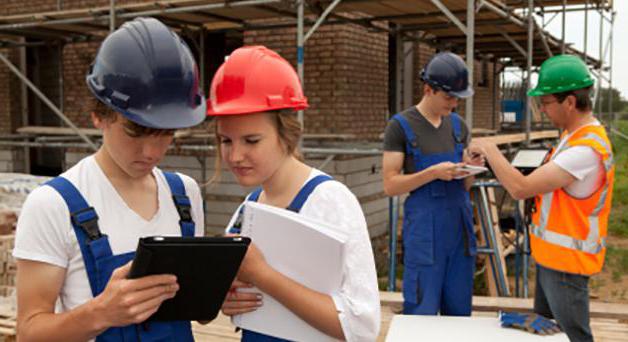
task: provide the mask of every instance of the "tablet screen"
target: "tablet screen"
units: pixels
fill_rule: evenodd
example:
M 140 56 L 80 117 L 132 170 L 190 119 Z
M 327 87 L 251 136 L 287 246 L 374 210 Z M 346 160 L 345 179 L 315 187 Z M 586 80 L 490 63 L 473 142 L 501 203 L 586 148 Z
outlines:
M 532 149 L 522 149 L 517 152 L 511 163 L 514 167 L 519 168 L 536 168 L 542 165 L 549 151 L 548 150 Z

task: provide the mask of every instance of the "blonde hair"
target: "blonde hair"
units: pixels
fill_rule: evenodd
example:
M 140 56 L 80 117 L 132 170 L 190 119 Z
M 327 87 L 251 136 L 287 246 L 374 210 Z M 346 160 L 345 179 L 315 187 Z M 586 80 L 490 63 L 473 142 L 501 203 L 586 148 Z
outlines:
M 299 149 L 299 145 L 303 131 L 300 123 L 297 119 L 295 112 L 289 109 L 282 109 L 284 110 L 271 111 L 266 113 L 277 130 L 279 139 L 287 154 L 292 156 L 301 161 L 303 161 L 303 157 Z M 216 145 L 215 171 L 212 177 L 206 184 L 213 184 L 220 181 L 222 164 L 222 154 L 220 140 L 218 133 L 218 129 L 217 120 L 214 121 L 214 130 Z

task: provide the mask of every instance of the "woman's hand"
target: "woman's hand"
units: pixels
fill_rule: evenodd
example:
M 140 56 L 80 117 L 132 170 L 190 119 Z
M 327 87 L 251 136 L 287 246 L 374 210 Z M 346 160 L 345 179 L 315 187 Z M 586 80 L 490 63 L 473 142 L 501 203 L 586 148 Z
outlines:
M 268 270 L 269 266 L 266 262 L 264 257 L 260 250 L 256 247 L 254 243 L 251 243 L 248 248 L 247 252 L 243 260 L 239 270 L 237 278 L 241 281 L 254 285 L 256 285 L 259 277 L 264 275 Z
M 238 291 L 241 289 L 252 288 L 252 285 L 238 280 L 237 278 L 232 284 L 230 289 L 224 301 L 221 309 L 223 314 L 230 316 L 241 314 L 254 311 L 262 305 L 262 294 L 255 292 L 248 292 Z

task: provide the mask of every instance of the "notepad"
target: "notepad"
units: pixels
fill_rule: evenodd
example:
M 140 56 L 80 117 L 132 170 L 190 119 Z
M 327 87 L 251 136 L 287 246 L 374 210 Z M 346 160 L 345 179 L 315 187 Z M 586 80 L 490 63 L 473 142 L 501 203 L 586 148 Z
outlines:
M 322 293 L 333 295 L 340 291 L 342 279 L 344 246 L 348 237 L 345 232 L 329 224 L 304 217 L 294 212 L 254 202 L 247 202 L 244 206 L 241 234 L 250 238 L 263 254 L 267 262 L 277 271 L 309 288 Z M 233 317 L 233 323 L 242 328 L 285 339 L 303 341 L 334 341 L 333 338 L 312 327 L 270 296 L 264 293 L 263 305 L 255 311 Z M 254 288 L 246 291 L 262 292 Z
M 466 173 L 464 175 L 455 177 L 455 179 L 461 179 L 481 173 L 488 171 L 486 167 L 470 165 L 463 165 L 465 166 L 456 169 L 457 171 L 461 171 Z

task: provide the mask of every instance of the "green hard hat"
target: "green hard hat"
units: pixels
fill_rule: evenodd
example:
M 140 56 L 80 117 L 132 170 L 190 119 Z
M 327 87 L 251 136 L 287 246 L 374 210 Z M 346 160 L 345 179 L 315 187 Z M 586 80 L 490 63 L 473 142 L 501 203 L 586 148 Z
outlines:
M 592 86 L 594 82 L 589 73 L 588 67 L 580 58 L 574 55 L 557 55 L 544 61 L 540 69 L 538 81 L 536 88 L 529 90 L 527 96 L 540 96 L 585 88 Z

